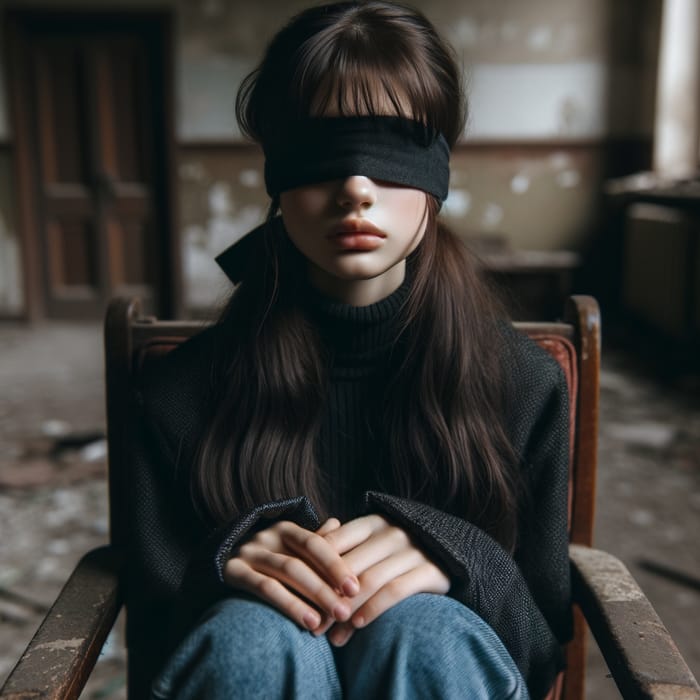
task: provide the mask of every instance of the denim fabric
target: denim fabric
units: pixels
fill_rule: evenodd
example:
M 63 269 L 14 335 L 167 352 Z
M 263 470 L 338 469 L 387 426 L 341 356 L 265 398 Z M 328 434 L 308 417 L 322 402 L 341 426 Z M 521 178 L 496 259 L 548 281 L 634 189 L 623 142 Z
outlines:
M 313 636 L 264 603 L 245 598 L 228 599 L 215 605 L 178 648 L 153 686 L 152 697 L 158 700 L 172 699 L 243 700 L 286 698 L 336 700 L 383 699 L 401 700 L 450 699 L 527 700 L 528 694 L 523 678 L 495 633 L 481 618 L 460 603 L 446 596 L 417 594 L 396 605 L 364 629 L 358 630 L 344 647 L 333 648 L 324 636 Z

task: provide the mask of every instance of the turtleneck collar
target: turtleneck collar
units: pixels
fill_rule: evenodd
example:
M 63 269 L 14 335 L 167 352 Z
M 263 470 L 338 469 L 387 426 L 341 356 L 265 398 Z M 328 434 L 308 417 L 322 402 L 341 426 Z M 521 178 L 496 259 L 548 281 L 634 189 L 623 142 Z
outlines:
M 322 339 L 332 356 L 333 374 L 352 375 L 368 373 L 379 366 L 382 360 L 388 356 L 397 338 L 399 330 L 398 325 L 399 312 L 407 298 L 410 287 L 408 270 L 404 280 L 394 292 L 384 299 L 367 306 L 354 306 L 331 299 L 308 284 L 302 301 L 310 318 L 317 328 Z

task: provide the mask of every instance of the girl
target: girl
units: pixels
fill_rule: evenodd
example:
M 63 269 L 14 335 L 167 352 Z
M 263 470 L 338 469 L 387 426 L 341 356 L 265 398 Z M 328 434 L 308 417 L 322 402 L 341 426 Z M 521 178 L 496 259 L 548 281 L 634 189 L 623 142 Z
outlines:
M 523 698 L 544 696 L 562 665 L 560 646 L 570 635 L 567 536 L 568 417 L 565 382 L 557 364 L 500 317 L 468 254 L 436 217 L 448 191 L 449 153 L 465 126 L 461 79 L 451 52 L 422 14 L 398 4 L 373 0 L 313 7 L 296 16 L 273 39 L 259 68 L 244 81 L 236 102 L 241 129 L 264 148 L 266 186 L 272 200 L 267 221 L 218 259 L 237 287 L 219 322 L 159 361 L 141 388 L 134 475 L 135 565 L 129 591 L 130 683 L 136 697 L 150 685 L 156 698 L 385 698 Z

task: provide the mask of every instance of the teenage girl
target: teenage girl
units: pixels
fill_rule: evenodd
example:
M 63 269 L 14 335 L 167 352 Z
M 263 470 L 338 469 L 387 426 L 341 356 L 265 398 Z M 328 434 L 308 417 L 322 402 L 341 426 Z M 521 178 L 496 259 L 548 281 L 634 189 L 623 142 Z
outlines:
M 296 16 L 273 38 L 258 69 L 246 78 L 237 95 L 237 116 L 243 132 L 263 147 L 270 206 L 268 220 L 218 259 L 237 287 L 219 321 L 156 363 L 140 388 L 132 483 L 134 564 L 128 592 L 131 689 L 136 697 L 149 691 L 157 698 L 511 698 L 544 697 L 562 667 L 561 644 L 570 637 L 567 520 L 568 419 L 566 385 L 557 363 L 500 316 L 468 253 L 437 217 L 448 192 L 450 152 L 465 126 L 461 77 L 452 52 L 421 13 L 395 3 L 372 0 L 313 7 Z

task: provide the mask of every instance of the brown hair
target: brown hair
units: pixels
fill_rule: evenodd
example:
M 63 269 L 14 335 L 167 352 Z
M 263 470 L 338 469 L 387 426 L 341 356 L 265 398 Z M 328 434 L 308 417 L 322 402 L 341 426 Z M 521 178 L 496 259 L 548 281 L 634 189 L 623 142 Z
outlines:
M 424 239 L 408 259 L 413 282 L 400 318 L 402 357 L 389 384 L 384 420 L 388 452 L 398 494 L 430 503 L 475 522 L 512 550 L 515 543 L 517 518 L 513 451 L 504 428 L 508 382 L 494 348 L 499 341 L 498 306 L 480 278 L 476 266 L 460 241 L 437 220 L 439 203 L 428 194 L 428 222 Z M 324 516 L 321 474 L 314 453 L 327 381 L 327 365 L 317 333 L 302 311 L 297 294 L 305 268 L 303 257 L 277 228 L 268 225 L 261 249 L 219 320 L 226 334 L 214 366 L 214 409 L 193 476 L 194 495 L 213 520 L 221 523 L 262 502 L 304 493 Z M 346 2 L 311 8 L 297 15 L 274 37 L 260 66 L 244 80 L 237 96 L 236 113 L 243 132 L 263 145 L 286 128 L 288 119 L 302 118 L 334 104 L 340 114 L 387 114 L 387 110 L 420 120 L 443 134 L 452 148 L 464 128 L 465 112 L 460 72 L 451 51 L 423 14 L 400 4 L 374 1 Z M 271 202 L 268 221 L 277 213 L 278 201 Z

